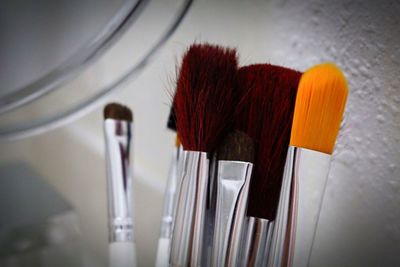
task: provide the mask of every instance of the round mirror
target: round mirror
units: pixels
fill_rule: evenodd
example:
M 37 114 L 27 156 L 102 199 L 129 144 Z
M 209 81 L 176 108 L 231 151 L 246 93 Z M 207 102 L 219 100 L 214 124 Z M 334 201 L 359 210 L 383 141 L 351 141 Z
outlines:
M 58 125 L 78 115 L 120 84 L 143 68 L 152 55 L 160 48 L 179 24 L 190 5 L 191 0 L 173 0 L 161 1 L 139 0 L 92 0 L 52 1 L 48 0 L 32 1 L 10 1 L 3 2 L 0 11 L 0 37 L 2 41 L 0 45 L 0 60 L 1 64 L 0 83 L 0 138 L 15 138 L 41 132 Z M 159 9 L 165 10 L 162 17 L 157 16 Z

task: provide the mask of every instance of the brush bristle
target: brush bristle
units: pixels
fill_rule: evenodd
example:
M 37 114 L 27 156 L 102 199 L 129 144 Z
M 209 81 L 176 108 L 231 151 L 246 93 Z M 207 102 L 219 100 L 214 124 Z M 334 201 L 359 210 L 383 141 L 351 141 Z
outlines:
M 123 105 L 116 103 L 110 103 L 105 106 L 103 113 L 104 113 L 104 119 L 108 119 L 123 120 L 131 122 L 133 121 L 133 117 L 132 112 L 129 108 Z
M 235 161 L 240 161 L 254 163 L 254 144 L 252 139 L 248 135 L 243 132 L 236 130 L 225 137 L 222 142 L 218 148 L 218 160 Z
M 324 63 L 313 67 L 305 72 L 301 78 L 297 95 L 291 135 L 290 145 L 298 147 L 310 149 L 329 154 L 332 154 L 334 146 L 339 130 L 348 93 L 347 81 L 339 68 L 333 64 L 329 63 Z
M 170 109 L 170 111 L 167 123 L 167 128 L 171 130 L 176 132 L 176 117 L 175 112 L 173 106 L 173 104 Z
M 248 216 L 256 217 L 271 220 L 275 218 L 278 204 L 285 162 L 289 143 L 296 93 L 301 73 L 290 69 L 266 64 L 260 64 L 244 67 L 239 69 L 238 80 L 240 90 L 243 91 L 244 97 L 240 102 L 239 109 L 241 113 L 239 116 L 237 126 L 255 140 L 256 153 L 255 164 L 251 181 L 249 195 Z
M 181 143 L 179 138 L 177 134 L 176 136 L 175 141 L 175 147 L 178 148 L 179 147 Z
M 177 87 L 174 104 L 177 130 L 180 140 L 185 150 L 209 152 L 213 151 L 221 139 L 230 129 L 229 123 L 232 124 L 233 111 L 236 105 L 237 94 L 235 93 L 237 72 L 237 59 L 235 50 L 206 44 L 202 45 L 195 44 L 191 46 L 184 56 L 177 81 Z

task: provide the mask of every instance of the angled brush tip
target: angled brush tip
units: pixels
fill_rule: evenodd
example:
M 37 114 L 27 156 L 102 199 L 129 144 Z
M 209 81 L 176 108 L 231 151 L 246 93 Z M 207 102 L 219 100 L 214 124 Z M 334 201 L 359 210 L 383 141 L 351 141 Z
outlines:
M 221 160 L 233 161 L 254 162 L 254 143 L 252 139 L 248 135 L 243 132 L 236 130 L 225 137 L 218 149 L 218 159 Z
M 302 76 L 300 81 L 296 98 L 296 102 L 292 127 L 290 145 L 298 147 L 310 149 L 329 154 L 332 154 L 335 142 L 339 131 L 340 125 L 343 115 L 348 92 L 348 88 L 346 80 L 341 70 L 335 65 L 331 63 L 324 63 L 315 66 L 306 71 Z
M 110 103 L 105 106 L 103 113 L 104 113 L 104 119 L 108 119 L 123 120 L 131 122 L 133 121 L 133 115 L 131 110 L 127 107 L 123 105 L 116 103 Z

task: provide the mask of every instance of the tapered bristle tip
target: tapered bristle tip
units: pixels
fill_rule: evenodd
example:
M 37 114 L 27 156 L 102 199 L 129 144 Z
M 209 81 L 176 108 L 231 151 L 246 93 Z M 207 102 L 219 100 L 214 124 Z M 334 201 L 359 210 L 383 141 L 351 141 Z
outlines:
M 347 82 L 341 70 L 335 65 L 331 63 L 324 63 L 315 66 L 306 71 L 301 78 L 296 99 L 296 103 L 293 121 L 290 144 L 297 147 L 305 148 L 329 154 L 332 154 L 341 123 L 348 94 L 348 89 Z
M 127 107 L 123 105 L 116 103 L 108 103 L 104 108 L 104 119 L 109 119 L 122 120 L 132 122 L 133 120 L 133 115 L 131 110 Z

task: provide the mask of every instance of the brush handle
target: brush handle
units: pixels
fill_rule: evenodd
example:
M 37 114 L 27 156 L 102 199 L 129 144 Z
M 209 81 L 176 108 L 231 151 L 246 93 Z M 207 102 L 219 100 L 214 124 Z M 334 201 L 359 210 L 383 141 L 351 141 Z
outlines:
M 183 156 L 183 162 L 182 176 L 175 220 L 171 243 L 170 266 L 194 266 L 192 267 L 202 266 L 202 251 L 204 244 L 204 230 L 206 207 L 207 193 L 209 162 L 207 158 L 207 153 L 194 151 L 184 151 Z
M 136 257 L 136 251 L 135 244 L 131 242 L 115 242 L 109 244 L 109 257 L 110 267 L 135 267 L 137 266 Z
M 252 217 L 247 217 L 247 220 L 245 228 L 246 230 L 243 240 L 242 251 L 240 257 L 242 262 L 237 266 L 255 267 L 262 266 L 266 266 L 271 243 L 272 233 L 274 226 L 274 222 L 264 219 Z
M 275 226 L 272 237 L 271 247 L 268 258 L 268 267 L 277 266 L 281 267 L 285 251 L 285 247 L 287 247 L 285 242 L 289 224 L 288 221 L 290 213 L 290 207 L 294 205 L 291 201 L 292 180 L 294 156 L 295 152 L 294 147 L 289 147 L 286 162 L 282 181 L 282 185 L 275 223 Z
M 175 206 L 176 200 L 175 202 L 177 187 L 177 167 L 179 158 L 178 157 L 178 148 L 174 149 L 171 161 L 169 173 L 166 188 L 164 195 L 164 198 L 160 234 L 160 238 L 169 238 L 171 237 L 174 218 L 175 211 L 176 207 Z
M 106 148 L 107 185 L 108 212 L 109 230 L 109 242 L 131 242 L 134 240 L 133 219 L 133 198 L 132 175 L 130 163 L 130 155 L 132 136 L 132 124 L 127 121 L 123 121 L 112 119 L 106 119 L 104 122 L 104 132 Z
M 169 266 L 170 240 L 171 236 L 173 227 L 176 208 L 176 199 L 178 184 L 178 170 L 180 149 L 178 146 L 173 152 L 170 167 L 166 188 L 164 195 L 164 202 L 162 214 L 161 227 L 160 232 L 160 236 L 158 244 L 156 260 L 156 267 Z
M 156 262 L 155 266 L 158 267 L 168 267 L 169 265 L 170 244 L 170 239 L 168 238 L 160 238 L 158 242 L 158 247 L 157 251 Z
M 301 267 L 305 267 L 309 266 L 313 244 L 315 237 L 317 225 L 327 181 L 330 165 L 331 155 L 307 149 L 290 147 L 286 165 L 285 176 L 290 178 L 291 187 L 285 190 L 280 199 L 283 203 L 289 203 L 289 205 L 284 205 L 281 212 L 284 213 L 287 220 L 281 223 L 277 233 L 273 233 L 280 236 L 280 242 L 274 243 L 275 251 L 268 265 L 270 267 L 288 267 L 292 266 Z
M 217 193 L 217 201 L 215 223 L 215 229 L 213 241 L 212 257 L 211 261 L 213 266 L 217 267 L 232 266 L 238 266 L 239 257 L 238 256 L 242 238 L 243 228 L 247 206 L 248 191 L 253 164 L 247 162 L 231 161 L 218 161 L 218 173 L 217 178 L 218 182 Z

